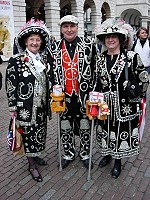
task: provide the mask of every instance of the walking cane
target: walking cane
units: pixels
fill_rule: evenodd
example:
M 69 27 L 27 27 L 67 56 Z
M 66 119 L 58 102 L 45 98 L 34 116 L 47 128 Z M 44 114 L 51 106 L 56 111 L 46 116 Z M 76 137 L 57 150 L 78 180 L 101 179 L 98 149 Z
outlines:
M 59 161 L 59 171 L 62 171 L 61 153 L 61 140 L 60 131 L 61 133 L 60 128 L 60 112 L 64 112 L 65 111 L 65 107 L 66 107 L 64 100 L 63 102 L 64 98 L 64 93 L 60 92 L 57 95 L 58 89 L 57 87 L 57 93 L 56 90 L 56 85 L 53 92 L 53 93 L 50 94 L 51 98 L 52 96 L 53 102 L 51 104 L 51 108 L 52 112 L 56 112 L 57 114 L 57 119 L 58 135 L 58 145 Z
M 61 112 L 57 112 L 57 118 L 58 132 L 58 146 L 59 150 L 58 148 L 59 152 L 59 171 L 62 171 L 62 167 L 61 156 L 61 142 L 60 129 L 60 118 L 59 113 Z
M 94 120 L 97 116 L 98 114 L 97 103 L 94 102 L 94 104 L 88 100 L 87 99 L 86 106 L 86 114 L 89 118 L 91 121 L 91 133 L 90 148 L 89 163 L 88 175 L 87 179 L 88 181 L 91 180 L 91 167 L 92 157 L 93 141 L 94 125 Z
M 93 142 L 93 138 L 94 126 L 94 118 L 92 119 L 91 130 L 91 136 L 90 147 L 90 151 L 89 164 L 88 175 L 87 180 L 90 181 L 91 179 L 91 169 L 92 155 Z
M 91 123 L 91 134 L 90 149 L 89 164 L 88 175 L 87 179 L 88 181 L 91 180 L 91 167 L 92 155 L 93 141 L 94 125 L 94 119 L 98 118 L 99 120 L 103 120 L 107 119 L 107 115 L 109 115 L 109 111 L 110 112 L 106 103 L 101 100 L 102 103 L 100 103 L 96 98 L 96 101 L 92 101 L 92 98 L 90 98 L 90 102 L 88 99 L 86 102 L 86 117 L 87 115 L 92 122 Z M 99 95 L 99 97 L 101 93 L 99 93 L 95 92 L 96 95 Z M 90 94 L 93 98 L 92 94 L 93 96 L 94 92 L 93 94 L 92 93 Z

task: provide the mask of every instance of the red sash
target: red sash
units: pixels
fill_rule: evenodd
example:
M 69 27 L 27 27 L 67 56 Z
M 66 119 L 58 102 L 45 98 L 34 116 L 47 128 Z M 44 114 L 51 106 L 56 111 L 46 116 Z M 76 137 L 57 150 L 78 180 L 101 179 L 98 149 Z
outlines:
M 74 56 L 72 61 L 71 59 L 68 52 L 66 48 L 65 42 L 63 40 L 62 45 L 62 63 L 64 71 L 65 85 L 65 93 L 67 93 L 70 97 L 72 94 L 74 90 L 77 95 L 78 93 L 78 85 L 79 87 L 78 80 L 78 53 L 76 49 Z

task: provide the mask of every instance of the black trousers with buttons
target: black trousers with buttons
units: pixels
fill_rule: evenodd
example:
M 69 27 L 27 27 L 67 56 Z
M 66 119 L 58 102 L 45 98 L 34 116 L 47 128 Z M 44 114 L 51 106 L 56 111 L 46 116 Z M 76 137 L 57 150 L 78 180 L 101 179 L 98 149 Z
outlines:
M 75 135 L 78 135 L 80 138 L 80 146 L 79 155 L 82 160 L 85 160 L 89 158 L 90 144 L 91 125 L 90 121 L 86 116 L 86 110 L 82 108 L 78 98 L 74 93 L 71 97 L 67 95 L 66 95 L 65 99 L 66 105 L 66 111 L 62 113 L 61 112 L 60 118 L 61 136 L 62 142 L 64 149 L 64 159 L 71 160 L 73 160 L 74 159 L 76 154 L 75 143 Z

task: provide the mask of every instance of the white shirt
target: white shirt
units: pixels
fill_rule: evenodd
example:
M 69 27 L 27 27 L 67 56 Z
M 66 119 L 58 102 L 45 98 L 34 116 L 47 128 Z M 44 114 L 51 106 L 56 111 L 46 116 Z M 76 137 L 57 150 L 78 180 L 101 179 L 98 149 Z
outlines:
M 143 47 L 142 46 L 139 39 L 137 39 L 137 42 L 135 46 L 134 51 L 139 54 L 140 57 L 144 66 L 147 67 L 149 67 L 150 65 L 150 53 L 149 40 L 147 39 Z
M 46 67 L 44 66 L 40 60 L 41 58 L 39 53 L 35 54 L 34 54 L 27 49 L 26 50 L 31 58 L 33 59 L 33 62 L 35 67 L 38 72 L 39 73 L 43 71 Z

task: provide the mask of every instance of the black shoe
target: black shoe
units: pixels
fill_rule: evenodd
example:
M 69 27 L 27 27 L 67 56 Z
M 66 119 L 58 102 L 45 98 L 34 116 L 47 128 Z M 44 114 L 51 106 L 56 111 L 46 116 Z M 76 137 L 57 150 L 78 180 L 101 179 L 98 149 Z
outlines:
M 100 169 L 101 168 L 105 166 L 110 163 L 112 159 L 111 155 L 107 155 L 103 157 L 99 164 Z
M 29 167 L 29 171 L 32 177 L 32 179 L 38 182 L 42 182 L 43 180 L 43 179 L 41 175 L 36 168 L 33 168 Z M 37 176 L 35 176 L 35 169 L 37 171 L 39 175 Z
M 115 159 L 115 162 L 114 167 L 111 172 L 112 177 L 116 179 L 118 178 L 121 172 L 121 159 Z
M 69 163 L 73 161 L 74 160 L 70 160 L 62 159 L 61 161 L 62 169 L 66 168 L 69 164 Z
M 83 163 L 86 168 L 89 169 L 89 159 L 85 159 L 87 160 L 83 160 Z M 91 160 L 91 169 L 93 169 L 93 162 Z
M 118 178 L 121 172 L 121 168 L 116 168 L 114 167 L 111 172 L 112 177 L 116 179 Z
M 42 166 L 47 165 L 47 161 L 46 161 L 43 159 L 39 157 L 35 157 L 33 158 L 36 163 Z

